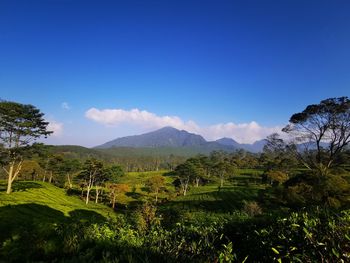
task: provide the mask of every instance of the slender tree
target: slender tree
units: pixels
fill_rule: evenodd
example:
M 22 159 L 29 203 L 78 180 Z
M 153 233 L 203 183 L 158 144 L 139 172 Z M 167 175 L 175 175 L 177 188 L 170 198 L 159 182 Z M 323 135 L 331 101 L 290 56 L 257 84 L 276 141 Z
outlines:
M 2 161 L 2 165 L 8 177 L 7 189 L 6 193 L 10 195 L 12 188 L 12 184 L 18 175 L 22 167 L 24 151 L 31 145 L 31 143 L 42 136 L 46 137 L 53 132 L 47 130 L 48 123 L 44 119 L 44 114 L 40 112 L 40 110 L 33 106 L 9 101 L 0 101 L 0 139 L 3 147 L 1 147 Z
M 128 191 L 129 191 L 129 186 L 126 184 L 112 184 L 109 186 L 110 192 L 110 196 L 113 210 L 115 208 L 116 200 L 116 199 L 119 195 Z
M 146 186 L 148 186 L 151 192 L 155 193 L 155 197 L 157 198 L 155 200 L 157 203 L 158 199 L 158 195 L 161 188 L 164 187 L 165 183 L 165 178 L 163 176 L 159 175 L 154 175 L 156 176 L 153 176 L 146 181 Z
M 231 165 L 226 159 L 225 161 L 221 161 L 216 164 L 215 164 L 214 168 L 215 174 L 219 177 L 220 181 L 220 187 L 223 187 L 224 183 L 225 180 L 228 176 L 233 175 L 235 166 Z
M 87 189 L 86 194 L 86 204 L 88 204 L 90 196 L 90 192 L 93 187 L 98 179 L 98 177 L 102 174 L 103 168 L 103 164 L 102 162 L 92 158 L 85 161 L 82 172 L 80 173 L 78 177 L 84 180 L 84 185 L 85 185 Z

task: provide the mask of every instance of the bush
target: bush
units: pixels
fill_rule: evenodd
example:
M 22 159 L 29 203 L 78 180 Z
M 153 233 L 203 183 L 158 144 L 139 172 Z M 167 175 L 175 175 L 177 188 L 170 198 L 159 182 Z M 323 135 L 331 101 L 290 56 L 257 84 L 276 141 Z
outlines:
M 247 202 L 248 201 L 243 201 L 244 206 L 243 207 L 243 212 L 244 212 L 250 216 L 252 217 L 258 215 L 262 214 L 262 209 L 257 202 L 253 201 Z

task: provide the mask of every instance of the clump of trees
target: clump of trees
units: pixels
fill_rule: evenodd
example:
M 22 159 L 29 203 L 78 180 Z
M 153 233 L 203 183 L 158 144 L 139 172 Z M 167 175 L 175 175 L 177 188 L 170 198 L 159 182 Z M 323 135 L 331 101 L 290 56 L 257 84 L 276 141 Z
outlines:
M 219 179 L 219 186 L 223 187 L 226 180 L 234 176 L 237 165 L 235 161 L 237 160 L 237 153 L 227 153 L 220 151 L 213 151 L 209 156 L 199 155 L 195 157 L 190 158 L 182 164 L 178 165 L 175 169 L 173 173 L 178 178 L 175 182 L 175 185 L 179 187 L 182 194 L 185 196 L 187 193 L 190 185 L 197 188 L 200 184 L 204 184 L 210 181 L 215 181 L 215 179 Z
M 266 175 L 268 180 L 276 185 L 281 185 L 283 182 L 283 192 L 281 197 L 290 205 L 296 206 L 319 205 L 327 205 L 331 207 L 339 207 L 350 202 L 347 197 L 350 195 L 350 185 L 345 174 L 347 173 L 342 167 L 347 164 L 350 138 L 350 100 L 346 97 L 325 99 L 318 104 L 309 105 L 301 112 L 292 115 L 287 126 L 282 129 L 289 136 L 287 141 L 282 140 L 276 133 L 268 137 L 266 146 L 262 155 L 267 169 Z

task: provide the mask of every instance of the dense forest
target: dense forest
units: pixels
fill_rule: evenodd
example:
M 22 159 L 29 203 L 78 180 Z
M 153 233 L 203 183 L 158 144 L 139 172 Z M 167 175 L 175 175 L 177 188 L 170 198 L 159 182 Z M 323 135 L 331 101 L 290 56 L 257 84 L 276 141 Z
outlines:
M 37 143 L 37 139 L 51 135 L 43 113 L 34 106 L 8 101 L 0 101 L 1 172 L 0 177 L 0 261 L 13 262 L 37 261 L 62 262 L 295 262 L 350 262 L 350 101 L 346 96 L 324 100 L 292 115 L 280 134 L 274 133 L 267 137 L 263 152 L 253 153 L 240 149 L 231 152 L 215 151 L 205 154 L 188 151 L 175 152 L 167 148 L 153 150 L 118 147 L 108 149 L 86 148 L 79 146 L 54 146 Z

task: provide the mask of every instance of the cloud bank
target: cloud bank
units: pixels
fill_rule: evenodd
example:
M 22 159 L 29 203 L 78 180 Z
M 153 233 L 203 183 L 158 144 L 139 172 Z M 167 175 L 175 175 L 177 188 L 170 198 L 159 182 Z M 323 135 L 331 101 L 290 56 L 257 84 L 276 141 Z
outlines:
M 49 122 L 48 127 L 47 125 L 47 130 L 49 131 L 53 131 L 53 134 L 50 136 L 58 137 L 62 136 L 63 132 L 63 123 L 62 123 L 52 120 L 47 121 Z
M 201 126 L 191 120 L 187 121 L 182 120 L 179 116 L 159 116 L 155 114 L 144 110 L 134 109 L 130 110 L 116 109 L 106 109 L 100 110 L 95 108 L 91 108 L 85 112 L 86 118 L 107 126 L 115 126 L 123 124 L 129 124 L 137 126 L 149 131 L 153 129 L 157 129 L 162 127 L 169 126 L 180 129 L 199 134 L 206 138 L 208 140 L 215 140 L 224 137 L 232 138 L 233 139 L 240 143 L 251 143 L 265 138 L 272 133 L 281 131 L 281 126 L 267 127 L 260 126 L 257 122 L 253 121 L 248 123 L 244 123 L 236 124 L 232 122 L 215 124 L 216 125 L 205 126 Z

